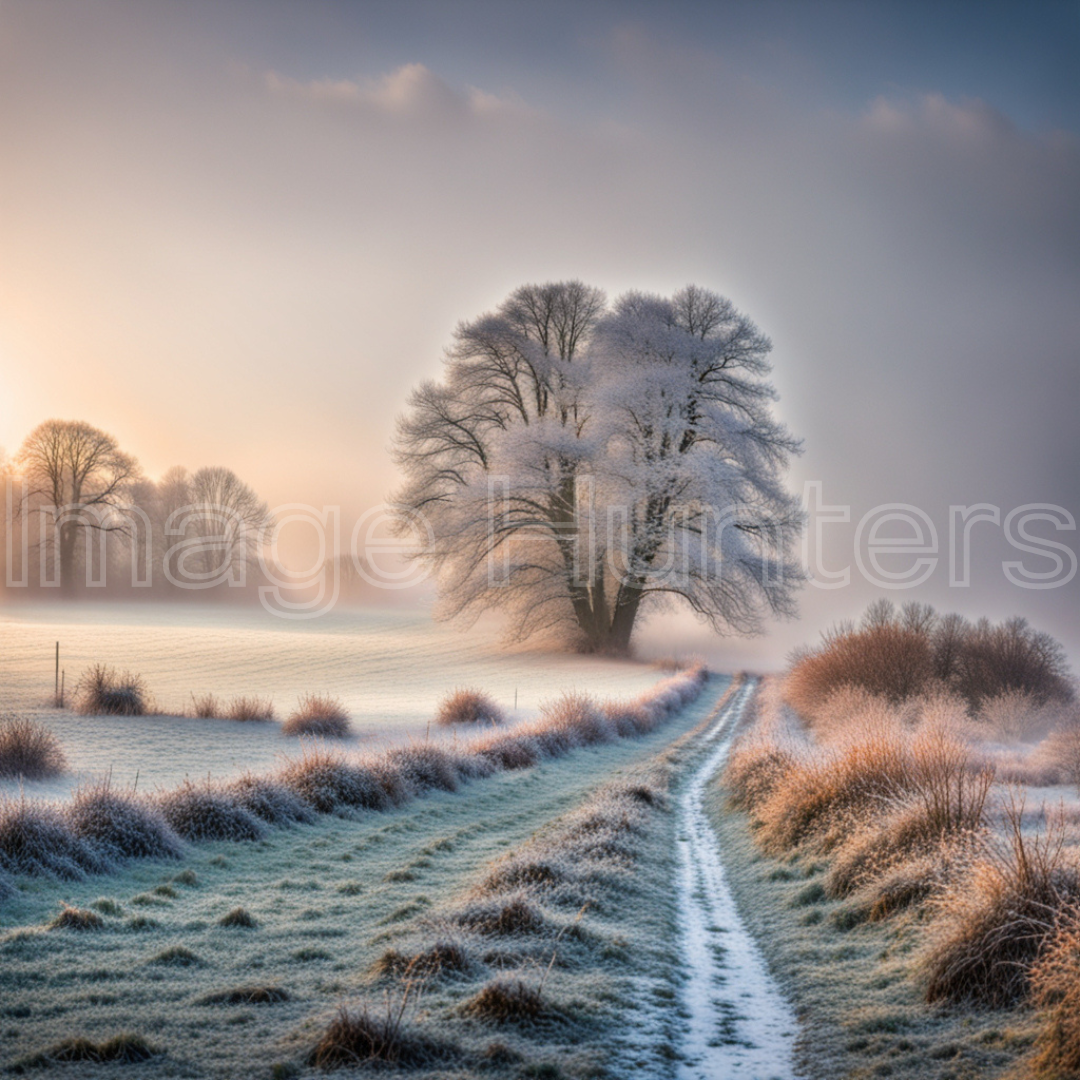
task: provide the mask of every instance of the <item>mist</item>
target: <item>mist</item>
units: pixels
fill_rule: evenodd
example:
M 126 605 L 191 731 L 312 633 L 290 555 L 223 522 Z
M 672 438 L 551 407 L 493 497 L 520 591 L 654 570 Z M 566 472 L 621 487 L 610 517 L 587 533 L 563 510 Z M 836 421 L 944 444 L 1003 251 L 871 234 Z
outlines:
M 1018 589 L 1000 569 L 1016 552 L 996 529 L 975 530 L 970 586 L 949 587 L 949 506 L 1051 504 L 1076 516 L 1080 233 L 1078 98 L 1064 43 L 1076 37 L 1075 16 L 1047 7 L 1038 18 L 952 6 L 947 14 L 886 4 L 876 20 L 843 5 L 681 6 L 668 19 L 641 5 L 544 6 L 543 12 L 478 5 L 232 5 L 7 3 L 0 14 L 0 135 L 5 163 L 0 226 L 0 442 L 10 454 L 45 417 L 83 418 L 116 436 L 154 478 L 175 464 L 231 467 L 271 505 L 339 506 L 349 523 L 383 500 L 399 481 L 387 449 L 411 386 L 437 374 L 456 323 L 482 314 L 522 283 L 579 278 L 616 295 L 630 287 L 667 294 L 693 280 L 726 294 L 772 338 L 779 413 L 806 446 L 790 477 L 793 491 L 819 480 L 827 504 L 851 506 L 851 523 L 827 528 L 824 565 L 854 569 L 849 589 L 804 589 L 800 622 L 776 624 L 764 640 L 714 643 L 683 618 L 687 647 L 720 648 L 726 658 L 767 663 L 883 592 L 854 568 L 854 535 L 861 516 L 881 504 L 914 504 L 936 524 L 941 562 L 925 583 L 897 595 L 976 615 L 1023 614 L 1080 650 L 1076 578 L 1054 589 Z M 1038 535 L 1076 545 L 1043 523 Z M 312 549 L 296 532 L 296 563 Z

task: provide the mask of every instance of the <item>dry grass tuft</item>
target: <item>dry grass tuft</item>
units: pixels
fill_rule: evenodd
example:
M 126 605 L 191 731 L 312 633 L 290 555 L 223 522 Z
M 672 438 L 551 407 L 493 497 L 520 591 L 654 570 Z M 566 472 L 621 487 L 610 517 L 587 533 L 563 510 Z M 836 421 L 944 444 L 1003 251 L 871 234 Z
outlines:
M 567 872 L 553 858 L 525 855 L 512 855 L 495 866 L 477 888 L 477 895 L 492 895 L 522 889 L 548 889 L 557 887 L 567 881 Z
M 225 928 L 231 928 L 252 929 L 258 926 L 257 920 L 244 908 L 238 906 L 221 917 L 218 921 L 218 925 Z
M 41 802 L 0 796 L 0 872 L 72 879 L 80 878 L 89 872 L 100 872 L 109 868 L 108 860 L 95 846 L 75 834 L 58 808 Z
M 44 779 L 61 774 L 67 765 L 58 739 L 47 727 L 28 718 L 10 713 L 0 714 L 0 778 L 21 777 L 32 780 Z
M 551 756 L 557 756 L 579 746 L 589 746 L 611 741 L 617 736 L 616 727 L 589 696 L 578 693 L 564 693 L 560 698 L 541 706 L 540 717 L 531 727 L 544 749 Z
M 283 1003 L 291 1000 L 291 995 L 282 987 L 275 985 L 246 985 L 204 994 L 195 1001 L 198 1005 L 242 1005 Z
M 307 694 L 300 698 L 298 706 L 282 725 L 282 732 L 286 735 L 343 738 L 348 736 L 351 732 L 349 715 L 341 701 L 329 695 Z
M 247 773 L 226 785 L 225 793 L 240 806 L 266 823 L 278 826 L 296 823 L 312 823 L 316 818 L 310 804 L 279 780 Z
M 520 980 L 499 977 L 489 982 L 461 1006 L 461 1013 L 494 1024 L 524 1024 L 535 1023 L 545 1018 L 550 1011 L 540 990 Z
M 385 809 L 393 803 L 391 784 L 392 778 L 374 767 L 355 764 L 340 754 L 318 745 L 304 744 L 301 758 L 289 761 L 277 777 L 283 785 L 321 813 L 330 813 L 342 807 L 374 809 Z
M 75 835 L 96 845 L 111 859 L 117 860 L 133 858 L 179 858 L 183 853 L 183 843 L 161 812 L 147 801 L 129 793 L 112 789 L 108 780 L 78 787 L 64 811 L 64 817 Z
M 490 696 L 478 690 L 458 688 L 441 700 L 436 711 L 436 720 L 440 725 L 466 724 L 485 724 L 493 726 L 503 723 L 505 718 L 503 712 Z
M 49 930 L 59 930 L 92 931 L 102 929 L 104 925 L 103 919 L 95 911 L 73 907 L 65 904 L 48 925 Z
M 373 972 L 378 975 L 411 978 L 431 979 L 447 974 L 467 974 L 474 967 L 464 948 L 455 942 L 439 940 L 413 955 L 406 955 L 395 949 L 387 949 L 373 965 Z
M 160 966 L 179 967 L 193 967 L 202 966 L 203 962 L 199 956 L 183 945 L 173 945 L 161 951 L 149 960 L 149 964 Z
M 1063 852 L 1063 828 L 1060 821 L 1050 821 L 1045 832 L 1026 836 L 1023 829 L 1023 806 L 1014 802 L 1005 810 L 1006 844 L 989 846 L 984 857 L 976 861 L 967 875 L 951 883 L 935 902 L 938 917 L 930 945 L 923 958 L 927 1001 L 973 1001 L 997 1007 L 1012 1006 L 1027 996 L 1031 969 L 1056 933 L 1065 913 L 1080 902 L 1080 866 Z
M 404 1003 L 397 1009 L 388 1003 L 385 1015 L 377 1015 L 366 1005 L 354 1010 L 341 1008 L 308 1056 L 307 1064 L 320 1069 L 330 1070 L 341 1068 L 385 1065 L 412 1068 L 433 1064 L 453 1055 L 450 1049 L 422 1037 L 404 1022 Z
M 460 778 L 453 753 L 433 743 L 414 742 L 406 746 L 392 748 L 385 753 L 383 761 L 392 774 L 396 773 L 413 792 L 418 794 L 433 790 L 454 791 L 459 787 Z
M 1043 1022 L 1031 1068 L 1035 1076 L 1060 1078 L 1080 1076 L 1080 907 L 1071 907 L 1061 917 L 1056 932 L 1031 970 L 1030 977 L 1033 1003 L 1041 1010 Z
M 220 840 L 251 841 L 261 839 L 266 831 L 264 823 L 233 798 L 228 792 L 207 782 L 198 784 L 187 781 L 175 788 L 156 797 L 157 804 L 164 818 L 176 833 L 187 840 L 198 841 Z
M 535 739 L 517 732 L 508 732 L 490 735 L 476 740 L 469 745 L 473 753 L 493 761 L 499 769 L 509 771 L 532 767 L 537 764 L 541 756 L 540 749 Z
M 635 701 L 613 701 L 605 702 L 602 708 L 606 718 L 620 737 L 631 737 L 646 734 L 655 727 L 656 717 L 653 711 L 640 700 Z
M 477 933 L 494 936 L 504 936 L 539 933 L 545 929 L 546 923 L 543 915 L 526 897 L 520 895 L 492 901 L 477 900 L 466 904 L 453 918 L 458 924 Z
M 757 838 L 767 852 L 778 855 L 810 841 L 820 850 L 828 850 L 846 836 L 851 822 L 860 820 L 879 808 L 886 801 L 910 789 L 911 777 L 911 760 L 903 741 L 888 733 L 867 732 L 840 749 L 819 752 L 794 763 L 757 810 L 761 826 Z
M 142 716 L 148 711 L 148 695 L 140 676 L 125 672 L 121 673 L 103 664 L 95 664 L 84 673 L 75 688 L 74 697 L 76 711 L 85 715 L 109 715 Z
M 754 811 L 767 800 L 778 786 L 784 783 L 788 774 L 795 764 L 795 756 L 791 751 L 764 740 L 751 740 L 738 743 L 729 756 L 723 777 L 729 804 L 732 808 L 745 811 Z
M 666 801 L 662 792 L 656 788 L 645 784 L 633 784 L 623 788 L 617 788 L 615 792 L 616 796 L 625 797 L 643 804 L 651 808 L 659 808 L 664 806 Z
M 42 1052 L 20 1060 L 10 1066 L 10 1071 L 19 1074 L 30 1069 L 45 1068 L 57 1063 L 134 1064 L 146 1062 L 162 1052 L 149 1044 L 142 1036 L 131 1033 L 121 1033 L 97 1044 L 85 1038 L 73 1038 L 65 1040 Z
M 827 891 L 832 897 L 846 896 L 906 862 L 932 855 L 942 859 L 949 844 L 971 847 L 984 830 L 987 799 L 994 779 L 994 769 L 975 764 L 966 746 L 934 728 L 917 736 L 910 745 L 911 767 L 907 790 L 855 829 L 841 845 L 826 880 Z M 895 880 L 898 888 L 904 879 L 902 872 Z M 904 895 L 910 902 L 916 895 L 910 891 Z
M 223 718 L 241 722 L 263 722 L 272 721 L 275 717 L 272 700 L 268 698 L 262 698 L 255 695 L 248 696 L 244 695 L 232 699 L 224 710 Z
M 192 693 L 192 714 L 194 718 L 211 719 L 222 718 L 224 710 L 222 705 L 214 694 L 208 693 L 196 695 Z

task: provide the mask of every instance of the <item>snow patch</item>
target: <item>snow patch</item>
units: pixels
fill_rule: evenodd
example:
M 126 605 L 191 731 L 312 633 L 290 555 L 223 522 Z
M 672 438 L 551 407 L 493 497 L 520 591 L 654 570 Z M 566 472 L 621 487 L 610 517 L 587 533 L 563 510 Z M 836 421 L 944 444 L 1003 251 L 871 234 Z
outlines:
M 769 973 L 760 950 L 742 922 L 726 880 L 718 845 L 704 809 L 705 788 L 727 758 L 741 713 L 753 693 L 755 680 L 748 680 L 718 716 L 705 744 L 710 747 L 677 800 L 679 923 L 679 952 L 688 975 L 682 991 L 682 1006 L 687 1018 L 681 1048 L 682 1058 L 677 1071 L 678 1080 L 777 1080 L 794 1077 L 794 1042 L 797 1031 L 797 1019 Z

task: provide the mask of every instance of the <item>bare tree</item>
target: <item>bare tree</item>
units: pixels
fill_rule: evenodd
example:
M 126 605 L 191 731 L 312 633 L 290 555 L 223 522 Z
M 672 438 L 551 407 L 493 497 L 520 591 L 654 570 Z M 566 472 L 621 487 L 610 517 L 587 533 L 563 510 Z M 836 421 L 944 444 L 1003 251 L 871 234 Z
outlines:
M 186 572 L 195 569 L 200 584 L 226 580 L 235 572 L 242 572 L 255 558 L 266 538 L 272 522 L 266 503 L 232 471 L 223 467 L 205 467 L 189 477 L 183 469 L 171 469 L 160 485 L 160 495 L 171 511 L 169 518 L 173 535 L 184 534 L 194 567 L 187 563 Z
M 476 615 L 490 607 L 506 611 L 516 637 L 555 630 L 565 642 L 595 650 L 626 652 L 640 612 L 676 597 L 720 631 L 754 632 L 763 609 L 786 615 L 793 610 L 793 589 L 802 576 L 790 553 L 801 526 L 800 509 L 780 483 L 780 472 L 798 445 L 769 412 L 774 393 L 764 379 L 769 341 L 726 300 L 694 286 L 668 299 L 629 294 L 607 310 L 601 291 L 573 282 L 519 288 L 495 313 L 458 326 L 443 381 L 420 385 L 398 427 L 397 458 L 408 478 L 397 499 L 404 529 L 421 523 L 419 555 L 439 574 L 441 616 Z
M 51 507 L 56 519 L 50 537 L 41 541 L 52 544 L 59 569 L 61 586 L 66 592 L 74 588 L 77 565 L 77 541 L 87 530 L 128 533 L 128 523 L 119 511 L 123 509 L 129 484 L 139 476 L 139 466 L 135 458 L 121 451 L 114 437 L 84 422 L 55 420 L 44 421 L 30 433 L 17 454 L 15 464 L 28 485 L 23 504 L 24 512 L 34 503 Z

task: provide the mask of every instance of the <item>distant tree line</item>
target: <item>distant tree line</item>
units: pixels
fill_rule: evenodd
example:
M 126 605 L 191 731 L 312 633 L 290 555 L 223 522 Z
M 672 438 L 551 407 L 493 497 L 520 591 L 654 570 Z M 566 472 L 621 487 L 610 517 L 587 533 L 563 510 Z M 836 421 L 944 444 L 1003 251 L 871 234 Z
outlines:
M 71 594 L 89 588 L 141 588 L 197 592 L 245 584 L 273 523 L 266 503 L 229 468 L 208 466 L 192 473 L 182 467 L 171 468 L 157 481 L 145 476 L 136 458 L 122 450 L 113 436 L 85 422 L 53 419 L 43 422 L 30 433 L 12 458 L 0 457 L 5 503 L 1 527 L 5 532 L 0 558 L 4 563 L 3 583 L 25 583 L 26 588 Z

